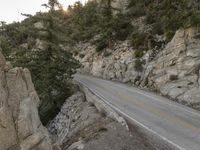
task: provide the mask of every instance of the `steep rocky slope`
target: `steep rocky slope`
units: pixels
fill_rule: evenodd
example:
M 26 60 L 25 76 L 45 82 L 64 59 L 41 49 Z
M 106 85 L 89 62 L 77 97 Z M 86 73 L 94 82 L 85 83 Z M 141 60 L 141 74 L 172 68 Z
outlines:
M 200 60 L 200 41 L 198 38 L 198 33 L 199 33 L 197 28 L 188 28 L 186 29 L 181 29 L 176 32 L 176 34 L 170 43 L 166 47 L 165 49 L 158 54 L 154 60 L 146 68 L 152 68 L 148 76 L 148 72 L 146 72 L 146 80 L 149 86 L 153 86 L 163 94 L 184 103 L 188 105 L 192 105 L 194 107 L 198 107 L 199 109 L 200 103 L 200 95 L 199 82 Z
M 82 93 L 78 92 L 72 96 L 68 99 L 67 99 L 62 108 L 61 111 L 54 120 L 52 120 L 48 127 L 54 145 L 60 146 L 64 150 L 128 150 L 132 149 L 137 150 L 154 150 L 153 144 L 149 142 L 149 140 L 145 137 L 135 128 L 133 128 L 133 132 L 129 132 L 126 128 L 119 123 L 113 120 L 108 117 L 102 112 L 98 112 L 93 103 L 87 101 Z
M 116 43 L 112 51 L 110 48 L 105 50 L 101 53 L 97 53 L 94 46 L 88 43 L 80 43 L 74 48 L 80 50 L 80 55 L 75 56 L 83 65 L 81 72 L 89 73 L 95 76 L 102 77 L 106 79 L 122 81 L 122 82 L 129 83 L 143 87 L 155 90 L 162 94 L 185 104 L 199 109 L 200 107 L 199 73 L 200 67 L 199 69 L 200 64 L 199 60 L 200 56 L 200 41 L 198 38 L 199 33 L 197 28 L 193 27 L 190 27 L 185 29 L 181 29 L 177 31 L 172 41 L 167 44 L 164 49 L 160 49 L 159 51 L 151 50 L 145 53 L 142 58 L 136 58 L 134 54 L 135 50 L 130 46 L 128 41 Z
M 28 150 L 32 149 L 43 150 L 50 150 L 52 149 L 50 140 L 48 135 L 48 131 L 46 129 L 41 123 L 38 113 L 39 99 L 37 94 L 34 88 L 34 86 L 31 80 L 31 75 L 29 70 L 20 68 L 12 68 L 11 64 L 7 63 L 4 57 L 0 51 L 0 150 Z

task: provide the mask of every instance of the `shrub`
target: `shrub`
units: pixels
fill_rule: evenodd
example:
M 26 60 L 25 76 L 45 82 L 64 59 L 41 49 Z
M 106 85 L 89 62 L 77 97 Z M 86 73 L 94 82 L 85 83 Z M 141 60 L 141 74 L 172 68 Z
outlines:
M 134 53 L 134 55 L 136 58 L 140 58 L 144 55 L 143 50 L 136 50 Z
M 138 6 L 137 7 L 133 7 L 129 9 L 129 15 L 136 17 L 144 16 L 145 14 L 145 13 L 144 9 L 140 9 L 142 8 Z
M 130 20 L 127 18 L 126 18 L 122 15 L 118 16 L 114 21 L 113 26 L 112 24 L 114 33 L 114 39 L 123 41 L 127 39 L 127 37 L 131 34 L 133 30 L 133 26 L 131 24 Z
M 138 49 L 139 47 L 144 45 L 145 39 L 144 41 L 145 37 L 145 34 L 143 33 L 135 32 L 134 34 L 133 32 L 132 39 L 132 45 L 136 48 Z
M 166 39 L 168 42 L 171 41 L 175 33 L 173 31 L 169 30 L 165 32 L 165 35 Z
M 153 33 L 154 34 L 162 35 L 164 30 L 163 29 L 163 24 L 159 21 L 157 21 L 153 26 L 153 31 L 152 29 Z
M 8 57 L 11 51 L 12 47 L 11 42 L 6 39 L 7 38 L 1 37 L 0 38 L 0 49 L 2 49 L 5 56 Z
M 140 8 L 144 7 L 143 6 L 143 2 L 140 2 L 139 0 L 139 2 L 135 0 L 129 0 L 128 8 L 129 10 L 129 15 L 134 17 L 138 17 L 146 15 L 145 14 L 145 10 Z
M 190 21 L 192 25 L 199 25 L 200 23 L 200 11 L 197 11 L 193 12 L 193 13 L 190 18 Z
M 145 21 L 147 24 L 151 24 L 155 22 L 155 17 L 150 13 L 148 13 L 146 17 Z
M 96 51 L 99 52 L 103 51 L 104 49 L 108 47 L 109 44 L 108 43 L 106 40 L 101 40 L 97 42 L 97 44 Z

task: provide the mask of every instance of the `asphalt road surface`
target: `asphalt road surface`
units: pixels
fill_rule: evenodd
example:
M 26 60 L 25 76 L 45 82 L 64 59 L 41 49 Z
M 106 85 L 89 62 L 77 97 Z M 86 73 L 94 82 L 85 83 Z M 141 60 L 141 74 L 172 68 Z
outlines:
M 183 150 L 200 150 L 200 112 L 174 102 L 165 98 L 152 93 L 141 90 L 127 85 L 110 81 L 100 79 L 89 76 L 83 75 L 75 75 L 74 79 L 92 91 L 95 95 L 99 97 L 105 102 L 126 117 L 130 119 L 135 122 L 143 128 L 158 136 L 164 140 L 178 149 Z

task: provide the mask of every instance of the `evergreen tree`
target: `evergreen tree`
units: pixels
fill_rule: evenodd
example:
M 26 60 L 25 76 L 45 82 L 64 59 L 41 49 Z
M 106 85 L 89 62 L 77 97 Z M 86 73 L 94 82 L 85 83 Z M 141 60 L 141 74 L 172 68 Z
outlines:
M 77 60 L 73 59 L 72 54 L 66 51 L 62 48 L 62 44 L 66 41 L 63 37 L 62 23 L 58 17 L 59 11 L 55 11 L 55 7 L 59 6 L 58 2 L 54 0 L 49 0 L 50 3 L 43 5 L 49 8 L 49 12 L 36 16 L 36 20 L 44 25 L 44 27 L 40 29 L 30 29 L 37 34 L 35 38 L 39 38 L 43 44 L 43 48 L 36 48 L 31 51 L 26 51 L 28 50 L 18 52 L 17 56 L 18 55 L 16 63 L 17 65 L 26 67 L 31 70 L 36 89 L 38 91 L 41 101 L 40 112 L 41 119 L 45 125 L 50 119 L 56 115 L 65 99 L 71 94 L 69 80 L 74 72 L 75 74 L 75 69 L 79 66 Z

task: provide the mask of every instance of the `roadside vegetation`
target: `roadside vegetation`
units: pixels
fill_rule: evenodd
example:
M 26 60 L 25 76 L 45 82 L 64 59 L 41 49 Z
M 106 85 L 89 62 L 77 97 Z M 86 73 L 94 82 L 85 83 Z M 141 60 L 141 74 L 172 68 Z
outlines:
M 165 37 L 164 44 L 170 41 L 178 28 L 192 26 L 200 26 L 200 2 L 196 0 L 129 0 L 125 13 L 119 9 L 112 8 L 112 0 L 102 0 L 99 4 L 95 1 L 91 1 L 84 5 L 77 1 L 73 6 L 69 6 L 68 10 L 64 11 L 57 0 L 49 0 L 48 4 L 42 5 L 50 10 L 46 13 L 39 12 L 34 16 L 27 14 L 23 14 L 28 18 L 20 23 L 16 22 L 8 25 L 4 22 L 0 22 L 0 46 L 9 61 L 10 60 L 16 66 L 28 67 L 32 73 L 34 83 L 41 100 L 40 111 L 40 115 L 43 122 L 45 124 L 56 115 L 65 99 L 72 93 L 70 80 L 71 76 L 80 65 L 72 56 L 73 50 L 66 51 L 66 47 L 72 46 L 80 42 L 90 42 L 96 46 L 96 50 L 99 54 L 107 48 L 112 49 L 115 42 L 120 41 L 129 40 L 132 46 L 135 50 L 134 56 L 138 59 L 136 67 L 140 71 L 142 67 L 140 59 L 147 50 L 156 48 L 159 49 L 163 44 L 155 40 L 156 35 L 160 35 Z M 146 18 L 145 19 L 144 25 L 152 27 L 147 31 L 140 31 L 138 26 L 133 25 L 133 20 L 143 17 Z

